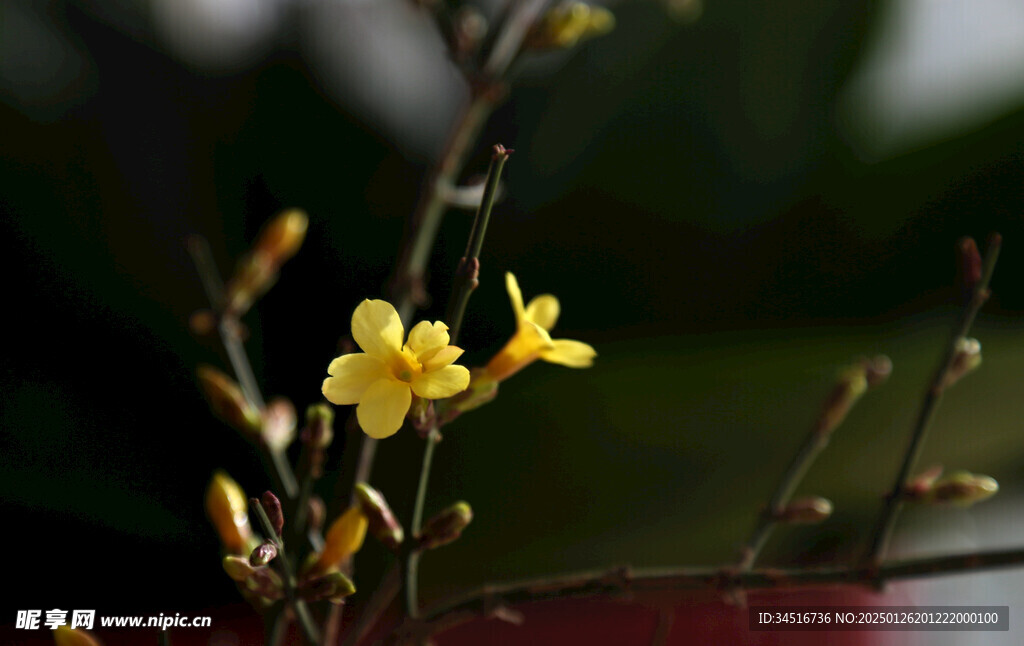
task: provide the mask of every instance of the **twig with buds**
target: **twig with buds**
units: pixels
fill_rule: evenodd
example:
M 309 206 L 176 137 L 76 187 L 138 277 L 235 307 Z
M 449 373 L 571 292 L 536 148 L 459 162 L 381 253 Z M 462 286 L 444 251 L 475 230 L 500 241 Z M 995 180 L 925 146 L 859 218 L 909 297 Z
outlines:
M 307 605 L 297 594 L 297 581 L 295 570 L 286 555 L 280 533 L 284 520 L 280 515 L 280 502 L 275 508 L 271 504 L 271 511 L 275 514 L 272 520 L 263 502 L 255 498 L 250 498 L 250 507 L 263 532 L 267 536 L 268 544 L 273 546 L 272 555 L 268 553 L 266 559 L 267 563 L 272 559 L 277 565 L 282 576 L 283 586 L 288 603 L 294 612 L 305 639 L 309 644 L 316 645 L 320 643 L 320 633 Z
M 1000 251 L 1001 237 L 998 233 L 989 236 L 987 252 L 982 259 L 973 240 L 966 239 L 960 242 L 960 273 L 965 294 L 965 301 L 946 348 L 944 357 L 925 393 L 901 466 L 892 488 L 888 494 L 871 536 L 869 546 L 861 561 L 863 566 L 878 568 L 882 563 L 898 516 L 905 501 L 904 493 L 920 454 L 929 426 L 946 388 L 977 363 L 973 357 L 979 357 L 977 343 L 970 344 L 967 336 L 978 312 L 990 295 L 989 285 Z
M 819 522 L 831 515 L 832 505 L 828 500 L 816 496 L 790 502 L 792 496 L 812 464 L 827 445 L 832 434 L 845 418 L 852 407 L 869 388 L 881 384 L 888 376 L 892 368 L 891 360 L 884 356 L 879 356 L 872 359 L 864 359 L 843 373 L 824 402 L 822 409 L 810 432 L 789 465 L 759 518 L 757 525 L 742 549 L 737 567 L 742 571 L 750 570 L 777 524 L 781 522 L 798 523 Z
M 218 331 L 224 348 L 243 393 L 250 404 L 261 412 L 266 407 L 239 333 L 240 323 L 235 315 L 226 311 L 224 303 L 225 297 L 224 285 L 214 263 L 207 241 L 200 236 L 191 236 L 188 241 L 188 248 L 201 279 L 208 299 L 214 311 L 218 313 Z M 292 469 L 285 456 L 283 451 L 264 446 L 270 473 L 276 484 L 288 499 L 293 499 L 299 494 L 299 487 Z

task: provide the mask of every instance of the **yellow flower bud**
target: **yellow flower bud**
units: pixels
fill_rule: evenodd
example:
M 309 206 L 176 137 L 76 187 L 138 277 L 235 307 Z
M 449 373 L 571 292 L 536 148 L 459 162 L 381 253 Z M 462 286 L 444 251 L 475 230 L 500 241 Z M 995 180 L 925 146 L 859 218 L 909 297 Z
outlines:
M 529 35 L 526 42 L 528 47 L 536 49 L 568 48 L 585 39 L 605 34 L 611 31 L 615 25 L 614 15 L 605 8 L 584 3 L 568 1 L 562 3 L 548 11 L 541 19 Z
M 368 527 L 368 519 L 359 505 L 352 505 L 341 516 L 332 523 L 325 537 L 325 546 L 314 566 L 314 571 L 326 571 L 342 563 L 356 553 L 362 547 Z
M 303 242 L 307 231 L 309 222 L 306 214 L 298 209 L 289 209 L 277 215 L 265 225 L 258 237 L 253 250 L 255 254 L 265 254 L 272 266 L 278 267 L 296 254 Z
M 198 367 L 197 374 L 201 388 L 215 415 L 247 437 L 258 438 L 262 432 L 263 420 L 260 411 L 247 400 L 237 383 L 215 368 L 205 365 Z
M 67 626 L 58 626 L 53 634 L 56 646 L 100 646 L 100 642 L 84 631 L 71 628 Z
M 252 532 L 248 517 L 246 496 L 240 486 L 223 471 L 218 470 L 214 475 L 206 492 L 206 508 L 208 516 L 214 525 L 226 550 L 234 554 L 245 554 L 252 536 Z

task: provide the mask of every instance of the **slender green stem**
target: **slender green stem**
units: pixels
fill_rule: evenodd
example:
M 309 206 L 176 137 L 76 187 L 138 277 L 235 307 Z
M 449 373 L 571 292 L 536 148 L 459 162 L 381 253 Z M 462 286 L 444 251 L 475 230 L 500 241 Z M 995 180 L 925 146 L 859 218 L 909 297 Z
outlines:
M 431 468 L 436 445 L 440 440 L 440 433 L 436 427 L 431 429 L 426 439 L 423 458 L 410 527 L 410 538 L 406 552 L 405 571 L 406 612 L 411 617 L 417 617 L 419 612 L 418 603 L 418 570 L 420 551 L 416 548 L 415 543 L 421 529 L 426 496 Z
M 462 322 L 469 299 L 478 282 L 479 258 L 493 208 L 495 197 L 503 168 L 511 152 L 499 144 L 494 147 L 494 153 L 488 170 L 481 202 L 477 211 L 464 256 L 461 260 L 455 274 L 452 294 L 445 320 L 448 325 L 452 345 L 456 342 L 461 329 Z
M 297 580 L 295 571 L 285 552 L 284 543 L 277 534 L 262 504 L 258 499 L 251 498 L 250 505 L 263 533 L 277 546 L 278 554 L 273 560 L 282 575 L 285 593 L 289 603 L 294 611 L 298 623 L 307 642 L 315 646 L 319 644 L 320 640 L 319 630 L 306 603 L 297 596 Z
M 993 233 L 989 239 L 986 254 L 983 260 L 981 276 L 964 305 L 946 347 L 944 358 L 925 393 L 901 466 L 892 488 L 886 497 L 862 563 L 868 567 L 879 567 L 885 556 L 897 518 L 903 506 L 903 490 L 912 474 L 920 454 L 931 422 L 944 393 L 948 376 L 956 358 L 958 341 L 967 336 L 980 309 L 989 296 L 989 285 L 998 257 L 1001 245 L 1001 236 Z

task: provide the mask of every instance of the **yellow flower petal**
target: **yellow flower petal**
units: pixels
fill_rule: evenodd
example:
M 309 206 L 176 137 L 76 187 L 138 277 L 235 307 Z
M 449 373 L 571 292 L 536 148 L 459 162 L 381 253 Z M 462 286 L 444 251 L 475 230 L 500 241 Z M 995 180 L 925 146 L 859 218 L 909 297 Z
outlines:
M 515 276 L 510 272 L 506 272 L 506 286 L 509 296 L 516 318 L 517 322 L 523 320 L 525 315 L 522 294 Z
M 401 353 L 404 330 L 398 314 L 391 304 L 382 300 L 364 300 L 354 311 L 352 319 L 352 335 L 354 340 L 366 354 L 388 362 L 397 354 Z
M 413 327 L 409 334 L 407 345 L 418 357 L 421 361 L 431 356 L 448 345 L 450 340 L 447 325 L 440 321 L 436 321 L 432 324 L 426 321 L 422 321 Z
M 540 351 L 540 357 L 546 361 L 570 367 L 579 368 L 589 367 L 593 365 L 593 359 L 598 355 L 593 347 L 583 342 L 565 339 L 552 340 L 553 347 Z
M 464 351 L 460 348 L 456 346 L 448 346 L 441 349 L 425 360 L 424 359 L 422 364 L 424 372 L 428 372 L 435 371 L 450 365 L 462 355 Z
M 550 294 L 545 294 L 536 297 L 530 301 L 526 308 L 525 313 L 526 318 L 548 331 L 554 327 L 560 314 L 560 305 L 558 299 L 554 296 Z
M 333 360 L 328 368 L 328 373 L 332 376 L 324 380 L 322 387 L 322 393 L 331 402 L 337 405 L 348 405 L 358 403 L 363 394 L 370 385 L 378 380 L 387 378 L 388 374 L 387 366 L 382 360 L 363 353 L 355 353 L 341 356 Z
M 412 390 L 418 396 L 425 399 L 439 399 L 450 397 L 463 391 L 467 388 L 470 380 L 470 374 L 468 369 L 462 366 L 454 366 L 450 365 L 441 369 L 422 374 L 412 382 Z
M 487 374 L 495 381 L 502 381 L 534 361 L 540 356 L 541 351 L 554 348 L 548 332 L 534 323 L 524 320 L 508 343 L 490 361 L 486 367 Z
M 318 569 L 325 570 L 338 565 L 354 554 L 362 547 L 368 527 L 368 519 L 358 505 L 352 505 L 334 521 L 325 535 L 325 547 L 318 560 Z
M 356 410 L 359 423 L 362 429 L 372 438 L 379 439 L 392 435 L 400 429 L 411 404 L 411 393 L 409 384 L 391 379 L 382 379 L 370 385 L 363 394 Z

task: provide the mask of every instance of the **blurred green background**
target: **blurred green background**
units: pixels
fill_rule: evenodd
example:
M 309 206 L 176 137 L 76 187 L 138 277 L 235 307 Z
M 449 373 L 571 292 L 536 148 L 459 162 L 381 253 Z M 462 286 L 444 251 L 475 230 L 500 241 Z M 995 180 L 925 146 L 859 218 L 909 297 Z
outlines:
M 1004 29 L 984 32 L 984 16 L 946 2 L 947 24 L 916 2 L 708 2 L 704 4 L 632 2 L 615 5 L 618 29 L 573 51 L 524 58 L 518 65 L 508 99 L 486 128 L 464 175 L 484 173 L 490 143 L 517 149 L 508 167 L 508 195 L 492 222 L 462 339 L 467 365 L 484 363 L 514 329 L 501 274 L 514 270 L 527 297 L 554 292 L 564 308 L 554 336 L 585 340 L 601 354 L 590 371 L 536 364 L 503 385 L 498 400 L 448 427 L 438 452 L 427 513 L 459 498 L 471 501 L 477 518 L 458 543 L 423 558 L 423 585 L 428 596 L 469 584 L 611 564 L 716 564 L 731 559 L 841 369 L 857 356 L 886 353 L 896 365 L 890 383 L 863 398 L 800 490 L 832 498 L 836 516 L 818 528 L 779 531 L 764 563 L 824 562 L 851 557 L 893 476 L 920 398 L 955 314 L 953 245 L 960 236 L 1002 231 L 1006 241 L 991 300 L 977 323 L 985 364 L 945 399 L 922 461 L 994 475 L 1009 499 L 1020 492 L 1024 287 L 1021 93 L 1013 38 L 974 38 L 1023 24 L 1015 9 L 987 16 Z M 364 19 L 367 56 L 347 59 L 317 49 L 314 28 L 344 30 L 361 5 L 338 18 L 322 3 L 261 2 L 238 10 L 274 7 L 271 22 L 227 22 L 252 40 L 241 53 L 202 54 L 167 35 L 166 3 L 9 1 L 1 6 L 0 205 L 9 339 L 0 376 L 0 485 L 20 607 L 97 607 L 101 613 L 190 611 L 237 601 L 235 587 L 220 571 L 217 539 L 202 512 L 203 491 L 214 469 L 224 467 L 253 494 L 270 486 L 249 448 L 209 414 L 193 380 L 197 362 L 227 367 L 214 344 L 190 338 L 185 322 L 205 301 L 182 241 L 192 232 L 207 236 L 225 274 L 265 220 L 283 207 L 302 206 L 312 217 L 307 244 L 249 318 L 251 355 L 265 394 L 290 396 L 300 409 L 313 402 L 357 302 L 382 295 L 425 170 L 435 156 L 460 94 L 386 106 L 387 114 L 336 79 L 363 65 L 381 66 L 368 83 L 385 98 L 401 81 L 401 48 L 375 31 L 401 3 L 385 3 Z M 413 433 L 381 443 L 374 481 L 406 518 L 421 449 Z M 449 214 L 429 268 L 434 304 L 421 316 L 438 318 L 471 222 L 468 214 Z M 907 520 L 961 527 L 977 512 L 927 510 Z M 1020 535 L 978 535 L 979 546 L 1015 545 Z M 979 68 L 946 66 L 949 48 Z M 340 438 L 321 492 L 330 498 Z M 430 22 L 414 14 L 413 30 L 430 30 Z

